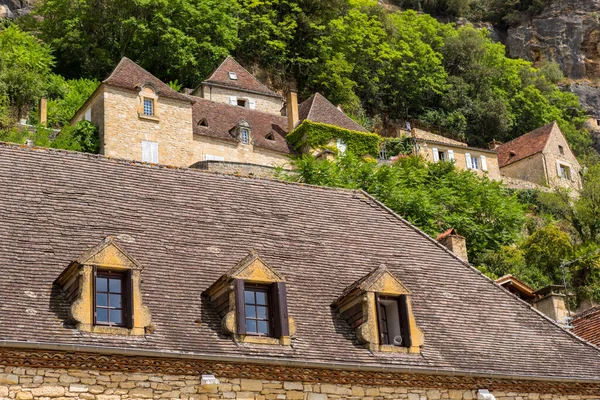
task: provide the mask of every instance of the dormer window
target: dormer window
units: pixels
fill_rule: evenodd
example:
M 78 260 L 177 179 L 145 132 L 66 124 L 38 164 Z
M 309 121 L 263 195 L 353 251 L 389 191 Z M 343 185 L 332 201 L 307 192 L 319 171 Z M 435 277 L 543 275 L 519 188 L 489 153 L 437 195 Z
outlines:
M 388 271 L 383 265 L 348 287 L 339 299 L 334 302 L 332 306 L 338 309 L 341 315 L 355 330 L 358 340 L 372 351 L 419 353 L 424 341 L 423 334 L 417 326 L 413 316 L 410 298 L 410 293 L 402 283 Z
M 252 132 L 252 128 L 248 122 L 242 119 L 230 132 L 231 135 L 240 142 L 245 145 L 251 144 L 252 140 L 251 136 Z
M 67 267 L 55 282 L 62 291 L 65 299 L 70 303 L 69 312 L 69 318 L 80 331 L 104 334 L 129 335 L 144 335 L 151 322 L 150 313 L 147 307 L 143 305 L 140 284 L 142 267 L 118 245 L 113 237 L 108 237 L 98 245 L 85 253 Z
M 158 119 L 157 105 L 158 97 L 157 92 L 152 84 L 145 84 L 141 89 L 139 93 L 138 100 L 138 114 L 140 118 L 153 121 L 157 121 Z
M 206 118 L 201 119 L 198 123 L 198 125 L 204 127 L 208 127 L 208 123 Z
M 269 132 L 265 137 L 265 139 L 272 141 L 275 140 L 275 136 L 274 136 L 273 132 Z
M 295 324 L 293 320 L 288 314 L 286 284 L 283 277 L 258 256 L 256 252 L 253 251 L 235 267 L 216 281 L 204 294 L 209 297 L 222 319 L 222 326 L 226 334 L 232 335 L 236 341 L 264 344 L 272 344 L 289 345 L 291 338 L 295 333 Z
M 235 72 L 231 71 L 228 72 L 228 73 L 230 80 L 238 80 L 237 74 Z
M 249 137 L 249 133 L 248 129 L 242 128 L 241 131 L 241 142 L 244 144 L 249 144 L 250 140 Z

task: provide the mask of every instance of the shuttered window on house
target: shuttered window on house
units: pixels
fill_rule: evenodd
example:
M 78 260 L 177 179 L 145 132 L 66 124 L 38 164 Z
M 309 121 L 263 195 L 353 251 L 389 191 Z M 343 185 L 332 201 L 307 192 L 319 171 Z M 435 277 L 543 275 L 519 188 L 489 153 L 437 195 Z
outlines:
M 149 141 L 142 141 L 142 162 L 157 163 L 159 162 L 158 155 L 158 143 Z
M 284 282 L 280 282 L 267 285 L 257 285 L 238 279 L 235 282 L 236 326 L 237 333 L 241 335 L 251 335 L 277 337 L 289 336 L 289 328 L 287 302 L 286 286 Z
M 481 162 L 481 168 L 483 171 L 487 171 L 487 161 L 485 156 L 481 156 L 480 158 Z
M 376 294 L 376 306 L 378 323 L 379 337 L 379 343 L 383 345 L 393 345 L 401 347 L 411 347 L 412 344 L 410 334 L 410 325 L 407 304 L 407 297 L 403 295 L 396 297 L 386 297 Z

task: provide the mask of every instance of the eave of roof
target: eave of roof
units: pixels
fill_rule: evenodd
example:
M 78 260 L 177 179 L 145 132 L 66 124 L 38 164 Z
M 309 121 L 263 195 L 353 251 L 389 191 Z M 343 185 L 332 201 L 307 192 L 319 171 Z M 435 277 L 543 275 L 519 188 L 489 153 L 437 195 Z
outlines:
M 532 156 L 542 153 L 545 149 L 551 135 L 555 128 L 559 129 L 557 123 L 555 121 L 516 138 L 496 148 L 498 159 L 499 167 L 502 168 Z

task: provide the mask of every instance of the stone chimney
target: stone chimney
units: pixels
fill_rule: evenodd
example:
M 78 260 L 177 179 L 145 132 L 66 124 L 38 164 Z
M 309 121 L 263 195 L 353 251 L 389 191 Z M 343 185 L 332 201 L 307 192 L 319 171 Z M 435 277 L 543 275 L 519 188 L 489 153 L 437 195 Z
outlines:
M 488 148 L 491 150 L 495 150 L 503 144 L 504 143 L 497 141 L 495 139 L 488 143 Z
M 535 300 L 533 304 L 536 309 L 558 323 L 564 325 L 568 322 L 566 319 L 569 315 L 566 305 L 566 296 L 564 293 L 564 287 L 560 285 L 549 285 L 535 292 L 535 294 L 539 296 L 539 299 Z
M 451 251 L 458 257 L 464 261 L 468 263 L 468 256 L 467 252 L 466 239 L 462 236 L 457 233 L 454 228 L 452 228 L 440 234 L 436 239 L 440 243 Z
M 40 126 L 46 127 L 47 125 L 47 99 L 44 97 L 42 97 L 39 102 L 38 118 L 38 122 Z
M 288 132 L 293 131 L 296 127 L 299 121 L 298 101 L 297 96 L 297 92 L 293 90 L 289 90 L 287 93 L 286 105 L 287 109 L 286 112 L 288 120 Z

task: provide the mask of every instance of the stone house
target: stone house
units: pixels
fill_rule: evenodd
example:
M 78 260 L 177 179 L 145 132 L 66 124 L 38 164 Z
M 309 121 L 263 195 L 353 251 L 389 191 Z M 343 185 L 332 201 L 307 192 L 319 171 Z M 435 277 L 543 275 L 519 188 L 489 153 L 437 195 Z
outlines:
M 409 134 L 414 140 L 414 152 L 430 162 L 449 161 L 453 161 L 458 169 L 472 171 L 481 176 L 487 175 L 491 180 L 499 180 L 501 179 L 497 155 L 495 151 L 470 147 L 465 143 L 458 141 L 417 128 L 412 128 Z
M 289 92 L 286 100 L 260 82 L 232 58 L 228 57 L 192 94 L 179 93 L 127 58 L 123 58 L 112 73 L 98 88 L 74 116 L 72 123 L 87 119 L 100 128 L 101 154 L 111 157 L 183 167 L 194 165 L 198 168 L 233 171 L 248 168 L 261 175 L 260 170 L 278 166 L 289 167 L 290 157 L 296 153 L 287 143 L 285 136 L 304 120 L 324 121 L 366 131 L 318 93 L 298 106 L 297 93 Z
M 569 146 L 557 123 L 553 122 L 517 138 L 496 148 L 500 170 L 502 176 L 531 182 L 541 186 L 560 187 L 578 190 L 582 187 L 581 167 Z
M 4 208 L 0 224 L 0 397 L 11 399 L 60 399 L 115 400 L 135 398 L 293 400 L 373 399 L 434 400 L 448 399 L 559 400 L 597 399 L 600 392 L 600 350 L 566 331 L 511 294 L 362 191 L 315 187 L 255 178 L 216 174 L 88 154 L 0 144 L 0 203 Z

